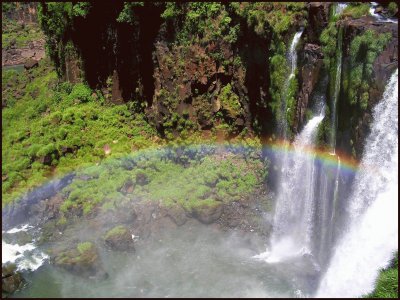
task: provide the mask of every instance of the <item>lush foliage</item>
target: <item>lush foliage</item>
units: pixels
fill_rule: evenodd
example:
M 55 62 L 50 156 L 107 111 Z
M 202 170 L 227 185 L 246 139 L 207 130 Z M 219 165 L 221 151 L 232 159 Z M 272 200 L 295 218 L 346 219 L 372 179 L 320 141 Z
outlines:
M 65 173 L 85 163 L 91 164 L 97 162 L 106 156 L 104 149 L 104 145 L 110 145 L 111 155 L 128 152 L 154 144 L 150 138 L 156 135 L 155 131 L 147 124 L 142 115 L 132 115 L 126 105 L 114 106 L 104 104 L 104 100 L 100 93 L 91 91 L 85 84 L 58 83 L 56 74 L 47 67 L 43 60 L 39 68 L 29 73 L 12 71 L 3 72 L 2 78 L 3 98 L 8 106 L 2 110 L 2 123 L 3 127 L 2 172 L 3 204 L 13 198 L 14 194 L 28 187 L 42 183 L 48 175 Z
M 343 18 L 350 17 L 355 18 L 359 18 L 363 16 L 368 16 L 370 7 L 369 3 L 355 2 L 350 2 L 346 8 L 344 10 L 341 16 Z
M 202 43 L 206 43 L 214 40 L 220 38 L 230 43 L 236 42 L 239 28 L 239 24 L 232 24 L 232 19 L 226 6 L 217 2 L 194 2 L 185 4 L 177 3 L 167 3 L 165 10 L 161 16 L 166 20 L 171 22 L 175 22 L 180 19 L 181 29 L 179 30 L 177 39 L 180 44 L 184 45 L 194 40 L 196 40 Z
M 260 150 L 251 147 L 243 148 L 239 147 L 230 151 L 228 148 L 222 158 L 218 153 L 218 147 L 199 147 L 169 148 L 155 152 L 142 151 L 115 159 L 109 159 L 98 165 L 94 165 L 80 171 L 71 184 L 63 190 L 66 200 L 61 207 L 62 213 L 67 213 L 71 209 L 82 209 L 84 214 L 90 213 L 95 206 L 101 205 L 102 209 L 106 211 L 123 205 L 134 199 L 148 201 L 156 201 L 165 206 L 171 206 L 178 205 L 190 212 L 193 208 L 204 205 L 208 206 L 236 200 L 252 192 L 256 187 L 261 185 L 266 175 L 266 166 L 256 155 L 254 159 L 249 158 Z
M 350 73 L 343 82 L 344 88 L 348 93 L 348 97 L 351 104 L 355 104 L 358 103 L 362 109 L 367 109 L 369 98 L 369 88 L 371 81 L 373 70 L 373 63 L 378 55 L 379 55 L 387 44 L 391 37 L 391 33 L 383 34 L 378 34 L 374 31 L 368 30 L 363 34 L 355 37 L 352 41 L 350 47 L 350 54 L 351 60 Z
M 265 35 L 269 31 L 279 35 L 287 31 L 289 27 L 294 25 L 306 16 L 305 3 L 303 2 L 234 2 L 230 4 L 236 13 L 246 19 L 249 26 L 253 27 L 256 32 L 261 35 Z
M 398 293 L 398 253 L 396 253 L 394 258 L 391 264 L 387 269 L 382 270 L 377 280 L 376 286 L 374 291 L 370 294 L 365 297 L 370 298 L 398 298 L 399 294 Z

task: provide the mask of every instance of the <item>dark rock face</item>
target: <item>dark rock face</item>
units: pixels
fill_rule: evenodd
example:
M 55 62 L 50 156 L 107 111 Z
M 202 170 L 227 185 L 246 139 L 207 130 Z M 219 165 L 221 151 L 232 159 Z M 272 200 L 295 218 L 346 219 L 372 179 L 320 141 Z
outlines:
M 319 43 L 319 37 L 322 31 L 327 27 L 329 19 L 329 11 L 331 3 L 327 2 L 310 2 L 308 6 L 309 20 L 309 26 L 307 26 L 305 33 L 308 39 L 308 43 Z
M 300 90 L 298 96 L 295 118 L 294 125 L 294 132 L 298 132 L 302 126 L 305 120 L 305 114 L 306 110 L 309 106 L 310 95 L 314 90 L 316 84 L 320 77 L 321 69 L 323 65 L 323 55 L 320 46 L 315 44 L 305 44 L 303 51 L 301 51 L 300 56 L 300 71 L 299 82 Z
M 132 235 L 129 231 L 125 226 L 120 225 L 113 228 L 106 233 L 104 240 L 106 245 L 112 249 L 114 250 L 121 251 L 127 251 L 134 250 L 134 244 L 133 240 Z
M 6 265 L 2 265 L 2 295 L 3 295 L 7 296 L 15 292 L 23 283 L 23 279 L 22 275 L 18 272 L 17 273 L 15 264 L 8 264 Z
M 351 106 L 344 94 L 345 91 L 341 91 L 338 104 L 338 126 L 337 147 L 350 155 L 353 153 L 356 159 L 360 159 L 363 151 L 364 142 L 370 131 L 370 125 L 372 121 L 372 109 L 381 99 L 388 80 L 398 66 L 398 24 L 377 22 L 373 17 L 369 16 L 354 20 L 352 19 L 341 21 L 344 28 L 343 43 L 343 63 L 342 72 L 349 72 L 350 45 L 355 36 L 363 34 L 366 30 L 372 30 L 378 33 L 391 33 L 392 37 L 384 49 L 378 56 L 373 63 L 373 67 L 372 80 L 370 81 L 368 106 L 366 110 L 362 110 L 356 105 Z
M 38 2 L 28 2 L 24 3 L 18 2 L 16 4 L 16 8 L 12 10 L 6 12 L 2 12 L 3 16 L 13 20 L 17 22 L 28 23 L 36 23 L 37 21 L 37 14 Z

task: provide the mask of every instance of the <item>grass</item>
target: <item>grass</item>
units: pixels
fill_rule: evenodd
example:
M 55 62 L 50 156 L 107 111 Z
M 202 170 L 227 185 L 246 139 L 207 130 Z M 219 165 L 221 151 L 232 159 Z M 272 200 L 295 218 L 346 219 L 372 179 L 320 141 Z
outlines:
M 387 268 L 381 271 L 376 283 L 376 286 L 373 292 L 364 298 L 398 298 L 399 294 L 398 293 L 398 253 L 396 253 L 390 267 Z

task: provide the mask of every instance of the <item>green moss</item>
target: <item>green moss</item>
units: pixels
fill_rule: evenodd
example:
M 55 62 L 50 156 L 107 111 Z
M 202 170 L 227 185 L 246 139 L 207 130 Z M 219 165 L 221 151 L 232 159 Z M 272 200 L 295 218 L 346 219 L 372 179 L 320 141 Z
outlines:
M 78 250 L 80 254 L 84 254 L 86 252 L 90 251 L 92 249 L 93 245 L 93 243 L 89 242 L 82 242 L 84 243 L 79 243 L 77 246 L 77 250 Z
M 120 226 L 117 226 L 108 231 L 105 236 L 105 239 L 108 239 L 114 236 L 120 236 L 126 234 L 128 231 L 126 227 L 122 225 L 118 225 Z

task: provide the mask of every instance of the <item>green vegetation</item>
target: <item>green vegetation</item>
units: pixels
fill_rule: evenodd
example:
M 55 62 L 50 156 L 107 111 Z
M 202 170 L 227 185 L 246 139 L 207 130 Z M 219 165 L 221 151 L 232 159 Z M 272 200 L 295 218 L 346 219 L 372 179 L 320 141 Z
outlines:
M 361 35 L 354 37 L 350 45 L 350 72 L 343 80 L 344 89 L 348 94 L 348 98 L 351 104 L 359 104 L 361 108 L 365 110 L 367 108 L 369 100 L 369 88 L 371 84 L 371 80 L 373 71 L 373 63 L 378 55 L 382 52 L 387 43 L 391 38 L 391 33 L 379 34 L 372 30 L 368 30 Z
M 89 242 L 82 242 L 84 243 L 79 243 L 77 246 L 77 250 L 78 250 L 80 254 L 82 254 L 91 250 L 93 246 L 93 243 Z
M 239 101 L 239 97 L 232 91 L 232 86 L 228 83 L 226 86 L 222 88 L 218 99 L 222 102 L 221 103 L 222 108 L 228 111 L 229 115 L 233 116 L 237 116 L 238 115 L 242 112 L 241 107 L 241 105 Z
M 44 39 L 44 36 L 38 25 L 36 23 L 20 24 L 14 21 L 7 18 L 3 18 L 2 23 L 2 48 L 4 49 L 9 47 L 13 44 L 15 47 L 19 48 L 28 47 L 29 43 L 33 41 Z
M 109 159 L 100 164 L 81 170 L 71 184 L 62 190 L 67 200 L 61 205 L 61 211 L 66 214 L 70 208 L 81 208 L 84 213 L 89 213 L 93 207 L 101 205 L 103 210 L 112 210 L 129 202 L 132 198 L 147 201 L 155 201 L 165 206 L 179 205 L 189 211 L 200 205 L 212 205 L 218 202 L 227 202 L 237 200 L 250 193 L 256 188 L 261 185 L 266 175 L 266 166 L 258 159 L 245 159 L 246 155 L 256 154 L 259 150 L 250 147 L 240 148 L 243 154 L 230 153 L 229 148 L 223 159 L 217 154 L 217 147 L 206 147 L 200 146 L 187 148 L 167 148 L 156 152 L 142 151 L 115 159 Z
M 118 225 L 120 226 L 117 226 L 108 231 L 105 236 L 105 239 L 108 239 L 114 236 L 120 236 L 126 234 L 128 231 L 126 227 L 122 225 Z
M 249 26 L 253 28 L 255 32 L 261 35 L 266 36 L 268 32 L 281 35 L 287 31 L 291 26 L 295 25 L 300 20 L 305 21 L 304 19 L 307 14 L 305 2 L 234 2 L 230 4 L 236 14 L 246 19 Z
M 343 18 L 349 17 L 357 19 L 363 16 L 368 16 L 369 14 L 370 5 L 369 3 L 355 2 L 350 2 L 346 8 L 344 10 L 341 16 Z
M 399 298 L 398 289 L 398 253 L 396 253 L 393 260 L 391 264 L 388 268 L 382 270 L 377 280 L 376 286 L 374 291 L 370 294 L 364 297 L 367 298 Z
M 68 83 L 60 83 L 46 61 L 41 61 L 40 66 L 32 71 L 18 73 L 13 70 L 2 72 L 2 96 L 7 105 L 2 111 L 2 122 L 3 128 L 13 128 L 13 130 L 3 130 L 2 173 L 3 205 L 18 196 L 22 191 L 42 183 L 48 176 L 65 174 L 82 165 L 96 163 L 107 156 L 103 148 L 108 144 L 111 150 L 110 157 L 153 145 L 152 137 L 156 136 L 156 132 L 144 119 L 143 115 L 131 113 L 126 104 L 118 106 L 105 104 L 101 94 L 96 91 L 92 91 L 83 83 L 72 85 Z
M 396 2 L 390 2 L 388 6 L 388 10 L 390 15 L 393 16 L 398 12 L 398 6 Z

